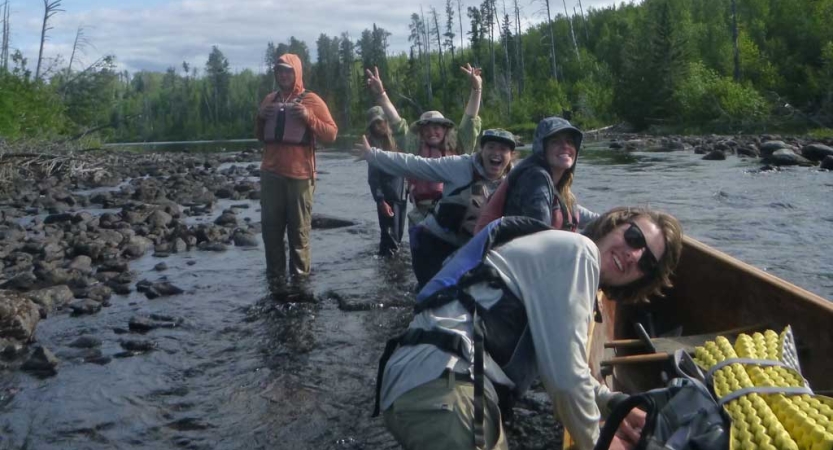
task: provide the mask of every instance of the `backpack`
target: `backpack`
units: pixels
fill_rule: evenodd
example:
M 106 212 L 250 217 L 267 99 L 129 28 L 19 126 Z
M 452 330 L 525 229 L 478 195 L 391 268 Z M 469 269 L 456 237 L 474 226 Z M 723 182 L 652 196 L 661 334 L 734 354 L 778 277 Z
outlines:
M 681 350 L 675 353 L 675 365 L 680 376 L 671 380 L 666 387 L 631 396 L 616 405 L 602 428 L 595 450 L 607 450 L 620 424 L 633 408 L 639 406 L 643 407 L 647 414 L 645 426 L 634 450 L 707 450 L 728 449 L 731 423 L 724 410 L 702 381 L 702 374 L 688 355 Z M 681 366 L 685 366 L 685 370 L 695 371 L 697 379 L 682 371 Z

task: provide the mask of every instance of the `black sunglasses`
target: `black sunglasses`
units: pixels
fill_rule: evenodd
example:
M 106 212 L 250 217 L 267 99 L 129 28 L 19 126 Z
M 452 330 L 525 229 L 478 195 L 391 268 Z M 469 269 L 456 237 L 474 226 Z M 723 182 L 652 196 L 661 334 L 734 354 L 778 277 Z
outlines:
M 642 231 L 635 222 L 629 222 L 630 226 L 624 233 L 624 238 L 627 245 L 634 249 L 644 249 L 644 250 L 638 262 L 638 266 L 644 274 L 652 274 L 657 270 L 658 264 L 658 260 L 653 254 L 648 246 L 644 235 Z

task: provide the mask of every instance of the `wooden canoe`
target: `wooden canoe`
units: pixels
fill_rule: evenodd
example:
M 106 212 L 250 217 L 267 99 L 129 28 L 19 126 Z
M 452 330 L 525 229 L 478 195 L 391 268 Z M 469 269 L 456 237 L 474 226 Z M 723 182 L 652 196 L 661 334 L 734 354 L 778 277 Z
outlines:
M 660 373 L 667 365 L 667 355 L 678 343 L 680 348 L 690 348 L 716 336 L 767 328 L 780 332 L 787 325 L 791 325 L 796 339 L 801 369 L 814 391 L 829 393 L 833 390 L 833 302 L 729 256 L 687 236 L 680 262 L 673 280 L 675 286 L 667 292 L 665 298 L 653 300 L 649 306 L 634 306 L 620 305 L 604 299 L 599 302 L 604 321 L 593 328 L 589 352 L 591 369 L 596 377 L 615 389 L 627 392 L 638 392 L 664 385 Z M 682 338 L 657 339 L 656 354 L 637 341 L 623 341 L 638 338 L 633 324 L 638 317 L 644 323 L 649 315 L 649 327 L 659 335 L 670 330 L 681 330 Z

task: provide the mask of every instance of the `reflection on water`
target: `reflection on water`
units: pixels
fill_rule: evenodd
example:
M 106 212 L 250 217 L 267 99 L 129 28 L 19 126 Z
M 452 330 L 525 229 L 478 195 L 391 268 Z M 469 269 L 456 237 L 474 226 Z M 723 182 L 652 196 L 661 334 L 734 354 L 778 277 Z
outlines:
M 320 152 L 319 162 L 322 172 L 316 185 L 314 212 L 349 219 L 359 225 L 312 231 L 313 272 L 305 285 L 270 285 L 265 278 L 263 248 L 233 249 L 220 253 L 195 251 L 166 257 L 167 270 L 160 273 L 151 270 L 161 259 L 149 255 L 131 263 L 131 269 L 152 282 L 163 276 L 185 290 L 185 294 L 149 300 L 139 293 L 112 299 L 112 305 L 93 316 L 72 317 L 60 313 L 39 324 L 38 341 L 56 353 L 70 351 L 68 344 L 81 335 L 92 335 L 102 340 L 101 353 L 108 357 L 120 352 L 122 339 L 145 339 L 157 344 L 153 351 L 99 365 L 64 357 L 55 377 L 40 381 L 20 372 L 0 375 L 0 449 L 132 448 L 179 449 L 324 449 L 397 448 L 378 419 L 370 419 L 376 366 L 384 340 L 407 323 L 414 285 L 407 252 L 385 261 L 375 256 L 379 238 L 374 204 L 366 184 L 366 167 L 345 153 Z M 726 161 L 703 161 L 693 153 L 623 153 L 586 147 L 580 157 L 573 189 L 582 205 L 600 212 L 617 205 L 638 204 L 661 208 L 678 216 L 689 234 L 706 243 L 826 297 L 833 298 L 833 258 L 829 251 L 831 174 L 806 167 L 756 174 L 757 163 L 729 157 Z M 181 317 L 182 326 L 125 334 L 130 318 L 152 314 Z M 259 221 L 258 202 L 233 202 L 250 206 L 240 212 Z M 212 214 L 234 205 L 220 202 Z

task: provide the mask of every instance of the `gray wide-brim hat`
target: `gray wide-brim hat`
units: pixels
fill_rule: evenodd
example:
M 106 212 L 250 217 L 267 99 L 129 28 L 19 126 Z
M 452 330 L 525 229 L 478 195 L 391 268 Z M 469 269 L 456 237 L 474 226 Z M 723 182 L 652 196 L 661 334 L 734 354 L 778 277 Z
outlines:
M 438 111 L 426 111 L 421 115 L 419 120 L 411 124 L 410 131 L 415 134 L 418 134 L 421 127 L 430 123 L 439 124 L 449 128 L 454 128 L 456 123 L 444 117 L 443 114 Z
M 480 147 L 482 148 L 486 142 L 492 141 L 502 143 L 510 147 L 514 151 L 517 144 L 515 137 L 512 133 L 503 129 L 497 128 L 495 129 L 488 129 L 483 132 L 480 138 Z
M 366 129 L 370 129 L 370 128 L 376 121 L 383 120 L 387 120 L 386 116 L 381 106 L 373 106 L 366 111 Z

